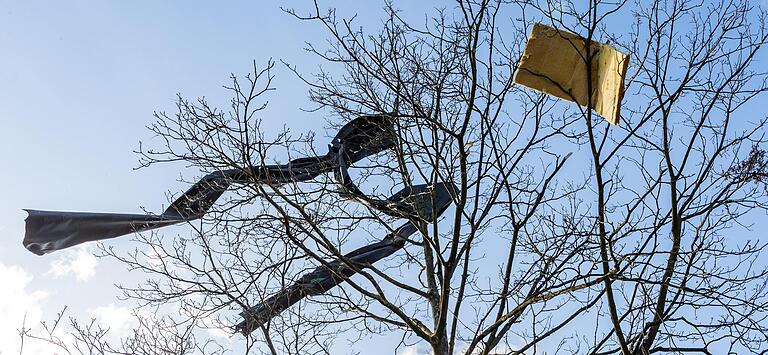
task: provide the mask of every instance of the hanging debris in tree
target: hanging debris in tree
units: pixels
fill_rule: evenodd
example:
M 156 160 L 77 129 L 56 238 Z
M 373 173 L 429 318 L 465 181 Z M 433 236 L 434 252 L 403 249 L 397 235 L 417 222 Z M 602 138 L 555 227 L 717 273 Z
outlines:
M 515 83 L 567 100 L 575 102 L 582 106 L 589 106 L 613 125 L 619 124 L 621 102 L 624 92 L 624 81 L 629 61 L 628 55 L 620 52 L 606 44 L 591 41 L 572 33 L 555 29 L 543 24 L 535 23 L 522 57 L 519 68 L 514 79 Z M 586 59 L 588 54 L 587 47 L 588 41 L 590 45 L 589 54 L 591 58 L 589 67 Z
M 282 165 L 256 165 L 245 168 L 217 171 L 207 175 L 183 194 L 162 214 L 135 214 L 49 211 L 27 210 L 26 232 L 23 244 L 31 252 L 42 255 L 83 243 L 108 239 L 190 221 L 202 218 L 226 190 L 233 184 L 266 184 L 274 186 L 309 181 L 323 173 L 332 173 L 341 196 L 355 200 L 383 213 L 408 220 L 380 241 L 354 250 L 337 259 L 325 262 L 287 287 L 242 312 L 243 321 L 234 327 L 238 331 L 247 335 L 305 297 L 324 293 L 376 262 L 402 249 L 410 236 L 418 231 L 418 224 L 432 222 L 448 208 L 458 190 L 451 182 L 438 182 L 407 187 L 386 199 L 378 199 L 364 194 L 355 184 L 347 172 L 350 166 L 367 157 L 395 147 L 398 138 L 394 130 L 394 117 L 382 115 L 367 115 L 356 118 L 342 127 L 329 146 L 329 152 L 321 156 L 299 158 Z

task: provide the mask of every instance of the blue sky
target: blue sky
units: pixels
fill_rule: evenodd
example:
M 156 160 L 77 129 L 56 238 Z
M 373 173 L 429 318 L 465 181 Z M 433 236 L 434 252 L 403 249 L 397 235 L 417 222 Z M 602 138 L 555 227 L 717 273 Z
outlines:
M 130 274 L 120 265 L 92 257 L 87 246 L 39 257 L 25 251 L 21 245 L 26 214 L 21 208 L 85 211 L 139 212 L 141 207 L 156 211 L 167 205 L 166 192 L 183 191 L 187 186 L 176 181 L 182 172 L 188 179 L 198 176 L 196 171 L 186 171 L 179 165 L 136 170 L 138 142 L 153 139 L 145 126 L 153 122 L 153 110 L 172 110 L 176 92 L 189 97 L 205 95 L 221 107 L 227 104 L 221 85 L 226 84 L 230 73 L 247 74 L 253 60 L 262 65 L 270 58 L 286 60 L 310 71 L 315 60 L 303 51 L 304 42 L 322 39 L 313 24 L 297 22 L 281 12 L 278 3 L 239 1 L 222 2 L 94 1 L 0 1 L 0 150 L 2 198 L 0 205 L 0 275 L 6 289 L 0 292 L 0 354 L 15 353 L 19 345 L 15 330 L 26 316 L 28 326 L 51 318 L 66 305 L 69 314 L 85 320 L 92 317 L 109 319 L 117 332 L 126 332 L 127 304 L 118 302 L 114 282 L 134 282 L 142 276 Z M 299 110 L 308 107 L 306 91 L 295 77 L 279 66 L 275 85 L 279 90 L 270 97 L 270 107 L 264 116 L 265 129 L 288 127 L 304 130 L 322 130 L 324 118 Z M 118 247 L 129 242 L 117 239 L 109 244 Z M 47 352 L 27 345 L 27 353 Z
M 0 184 L 3 188 L 0 206 L 0 276 L 6 290 L 0 291 L 0 354 L 18 353 L 19 343 L 16 331 L 23 323 L 35 327 L 40 320 L 51 320 L 66 306 L 68 315 L 86 321 L 94 317 L 118 335 L 125 335 L 132 327 L 129 303 L 119 301 L 115 283 L 132 284 L 142 279 L 142 275 L 128 272 L 121 264 L 92 256 L 93 245 L 85 245 L 41 257 L 29 253 L 20 245 L 24 234 L 25 208 L 54 210 L 120 212 L 161 211 L 168 202 L 166 193 L 184 191 L 188 185 L 176 181 L 181 175 L 190 180 L 201 175 L 178 164 L 137 170 L 139 141 L 151 144 L 153 137 L 145 127 L 153 122 L 153 110 L 173 111 L 177 92 L 188 98 L 204 96 L 220 108 L 228 105 L 228 93 L 220 87 L 228 82 L 230 74 L 244 75 L 250 71 L 253 61 L 262 66 L 271 58 L 278 61 L 274 85 L 278 90 L 269 97 L 269 109 L 262 115 L 264 132 L 276 131 L 285 126 L 300 132 L 315 131 L 324 139 L 325 117 L 300 110 L 311 107 L 304 84 L 278 62 L 283 59 L 308 74 L 317 68 L 318 60 L 303 50 L 306 42 L 324 43 L 324 34 L 317 24 L 298 21 L 280 10 L 280 6 L 301 6 L 272 2 L 237 1 L 219 2 L 189 1 L 42 1 L 0 0 Z M 383 4 L 372 1 L 365 5 L 341 7 L 339 14 L 359 13 L 361 20 L 377 25 Z M 25 354 L 50 353 L 52 349 L 26 343 Z M 126 249 L 134 247 L 127 238 L 108 241 L 108 245 Z M 400 7 L 433 6 L 433 3 L 404 4 Z

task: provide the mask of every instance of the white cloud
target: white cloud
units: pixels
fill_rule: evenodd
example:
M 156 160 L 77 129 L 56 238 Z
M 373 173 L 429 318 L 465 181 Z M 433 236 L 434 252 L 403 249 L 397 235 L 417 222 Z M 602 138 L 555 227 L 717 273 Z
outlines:
M 162 255 L 152 246 L 148 246 L 144 254 L 144 262 L 150 267 L 157 269 L 162 269 L 164 268 L 173 269 L 174 265 L 171 263 L 166 263 Z
M 20 267 L 12 265 L 8 266 L 0 263 L 0 279 L 3 283 L 3 288 L 0 292 L 0 354 L 18 354 L 21 346 L 19 331 L 22 327 L 38 329 L 43 316 L 42 303 L 48 296 L 47 292 L 36 290 L 29 290 L 28 287 L 33 277 Z M 27 341 L 24 345 L 23 354 L 55 354 L 58 349 L 48 344 L 34 341 Z
M 491 355 L 500 355 L 516 353 L 516 351 L 511 347 L 507 345 L 503 344 L 498 344 L 488 353 Z M 470 344 L 463 343 L 463 344 L 460 343 L 457 348 L 456 354 L 464 354 L 466 355 Z M 482 353 L 482 347 L 479 343 L 472 351 L 471 355 L 474 355 Z M 433 354 L 430 352 L 424 352 L 420 353 L 413 350 L 413 352 L 407 352 L 402 354 L 414 355 L 429 354 Z M 524 353 L 528 355 L 528 352 Z M 535 355 L 537 353 L 531 353 Z M 517 348 L 520 349 L 519 345 Z M 408 348 L 405 349 L 408 350 Z
M 222 323 L 217 319 L 211 315 L 200 318 L 201 326 L 205 327 L 207 332 L 210 336 L 218 338 L 225 339 L 232 343 L 233 340 L 232 335 Z
M 421 344 L 407 346 L 397 353 L 397 355 L 431 355 L 433 354 L 430 348 Z M 503 344 L 498 344 L 494 349 L 489 352 L 492 355 L 510 354 L 514 352 L 512 348 Z M 468 345 L 464 344 L 463 347 L 459 347 L 457 352 L 454 353 L 458 354 L 466 354 L 468 349 Z M 473 350 L 472 355 L 479 354 L 483 351 L 480 347 L 477 347 Z
M 414 345 L 412 346 L 406 346 L 403 350 L 398 353 L 398 355 L 421 355 L 425 354 L 424 352 L 420 352 L 418 346 Z
M 131 331 L 138 326 L 138 321 L 132 309 L 128 307 L 117 306 L 112 303 L 110 305 L 93 308 L 90 312 L 97 320 L 100 327 L 109 328 L 109 335 L 114 338 L 123 338 L 131 335 Z
M 72 250 L 66 250 L 59 258 L 52 261 L 48 273 L 55 278 L 61 278 L 73 274 L 78 281 L 86 281 L 95 275 L 97 262 L 97 258 L 93 255 L 89 246 L 85 245 L 81 245 Z

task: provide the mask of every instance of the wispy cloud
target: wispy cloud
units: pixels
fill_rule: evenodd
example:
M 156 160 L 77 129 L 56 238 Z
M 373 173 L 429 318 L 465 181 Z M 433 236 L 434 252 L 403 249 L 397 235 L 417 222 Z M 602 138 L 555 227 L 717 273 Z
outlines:
M 97 258 L 93 255 L 89 246 L 85 245 L 81 245 L 72 250 L 64 251 L 60 257 L 51 262 L 49 270 L 47 274 L 55 278 L 59 278 L 73 275 L 78 281 L 86 281 L 96 274 Z
M 21 343 L 18 331 L 23 327 L 28 328 L 38 327 L 43 315 L 42 304 L 48 296 L 47 292 L 39 290 L 32 290 L 28 288 L 33 277 L 22 268 L 14 265 L 5 265 L 0 262 L 0 279 L 3 283 L 3 289 L 0 293 L 0 354 L 19 354 Z M 49 345 L 38 342 L 29 342 L 24 345 L 23 354 L 33 354 L 52 353 Z
M 233 342 L 232 334 L 222 322 L 211 315 L 200 318 L 202 328 L 205 327 L 208 334 L 213 337 L 224 339 L 231 343 Z
M 138 324 L 138 320 L 133 311 L 130 307 L 116 306 L 113 302 L 105 306 L 96 307 L 89 312 L 97 319 L 99 326 L 109 329 L 109 336 L 116 338 L 123 338 L 130 335 L 132 330 L 135 329 Z
M 406 346 L 406 347 L 401 350 L 403 351 L 398 352 L 398 355 L 424 355 L 431 354 L 430 352 L 420 351 L 420 347 L 416 345 L 411 345 L 413 346 Z

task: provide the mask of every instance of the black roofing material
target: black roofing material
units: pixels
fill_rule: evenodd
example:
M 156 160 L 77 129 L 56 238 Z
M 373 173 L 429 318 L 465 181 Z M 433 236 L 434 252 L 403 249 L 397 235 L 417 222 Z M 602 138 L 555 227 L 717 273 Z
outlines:
M 341 196 L 354 199 L 389 215 L 409 220 L 379 242 L 359 248 L 339 259 L 324 264 L 258 305 L 241 313 L 245 320 L 235 327 L 244 334 L 249 333 L 306 296 L 322 294 L 362 269 L 402 248 L 407 238 L 418 230 L 417 224 L 434 221 L 450 204 L 457 190 L 453 184 L 419 185 L 405 188 L 384 200 L 368 197 L 355 186 L 348 173 L 349 166 L 367 157 L 394 147 L 397 141 L 392 116 L 370 115 L 359 117 L 344 125 L 332 141 L 326 155 L 292 160 L 288 164 L 252 166 L 246 169 L 223 170 L 206 175 L 175 201 L 161 215 L 26 210 L 29 214 L 26 220 L 26 231 L 23 245 L 31 252 L 42 255 L 86 242 L 108 239 L 199 219 L 210 209 L 218 198 L 233 184 L 269 184 L 274 186 L 311 180 L 321 174 L 332 172 Z
M 198 219 L 202 217 L 231 184 L 269 184 L 278 186 L 286 183 L 308 181 L 323 173 L 331 172 L 334 168 L 346 171 L 348 165 L 338 166 L 339 159 L 347 164 L 352 164 L 366 157 L 393 147 L 395 140 L 392 129 L 392 119 L 386 116 L 362 116 L 344 125 L 332 142 L 329 153 L 323 156 L 296 159 L 287 164 L 252 166 L 247 170 L 233 169 L 215 172 L 205 176 L 175 201 L 161 215 L 143 214 L 69 212 L 26 210 L 29 214 L 26 220 L 26 231 L 23 243 L 26 248 L 37 255 L 41 255 L 76 245 L 85 242 L 108 239 Z
M 245 319 L 234 328 L 244 334 L 248 334 L 303 298 L 309 296 L 321 294 L 329 290 L 361 270 L 403 248 L 408 237 L 417 231 L 416 221 L 410 221 L 402 225 L 379 242 L 359 248 L 345 255 L 341 258 L 318 267 L 310 273 L 304 275 L 292 285 L 283 289 L 259 304 L 241 313 Z M 438 184 L 430 191 L 416 196 L 423 201 L 430 201 L 424 204 L 419 211 L 422 216 L 430 216 L 421 221 L 426 222 L 432 221 L 450 206 L 455 189 L 453 185 L 445 184 Z M 434 205 L 430 202 L 434 199 Z

